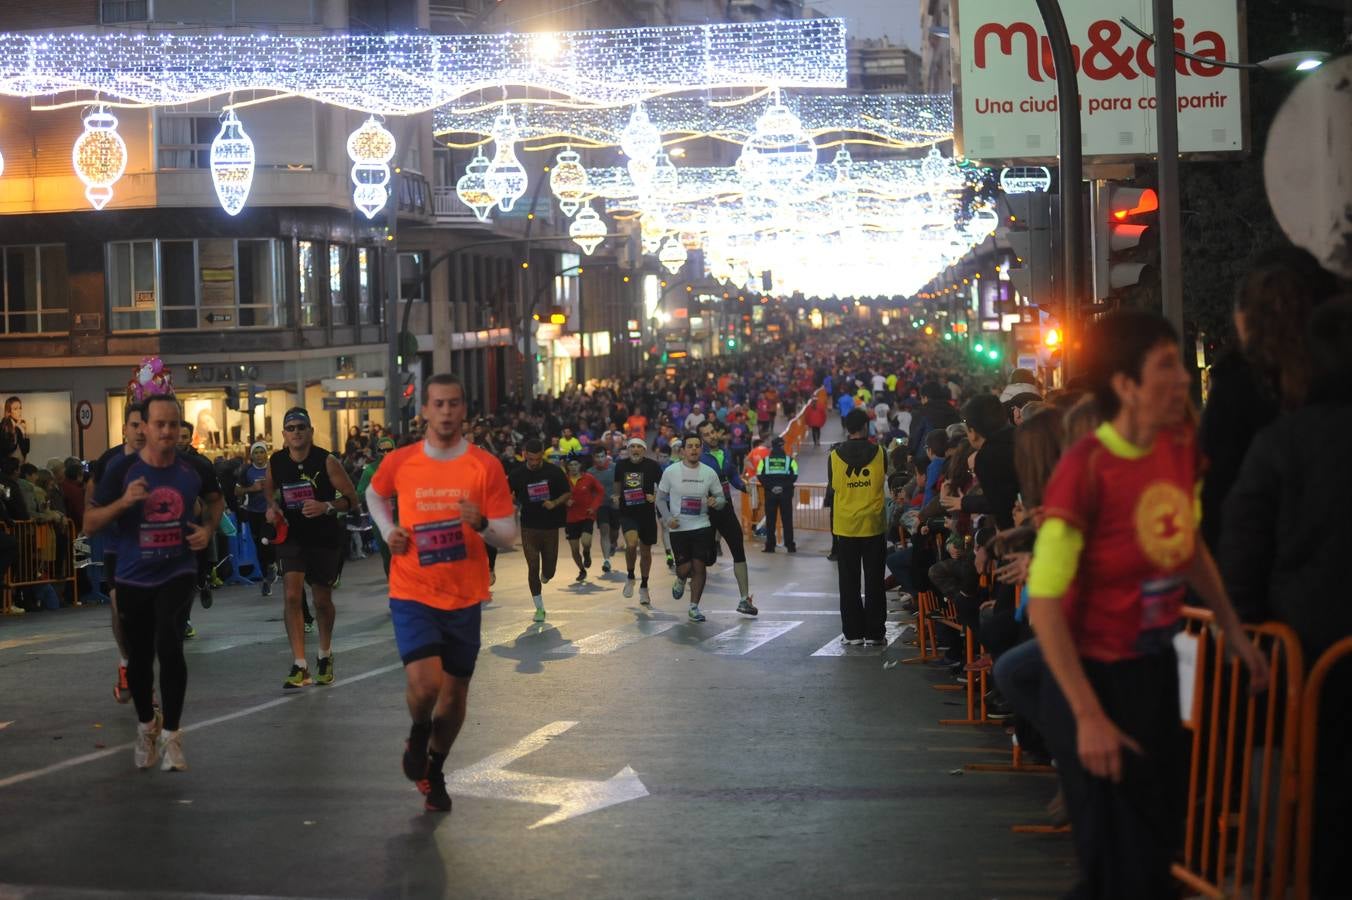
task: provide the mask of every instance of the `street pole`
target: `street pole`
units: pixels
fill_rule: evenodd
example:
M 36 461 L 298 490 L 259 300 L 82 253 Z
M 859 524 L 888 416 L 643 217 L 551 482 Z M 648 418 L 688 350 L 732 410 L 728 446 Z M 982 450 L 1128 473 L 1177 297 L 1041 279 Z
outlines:
M 385 292 L 386 360 L 385 366 L 386 378 L 385 405 L 387 431 L 403 431 L 401 368 L 399 364 L 400 350 L 399 292 L 398 251 L 396 237 L 398 216 L 397 197 L 392 194 L 388 201 L 392 206 L 389 217 L 389 232 L 382 255 L 382 263 L 384 270 Z
M 1155 26 L 1157 162 L 1157 183 L 1161 276 L 1162 312 L 1178 332 L 1181 340 L 1183 334 L 1183 297 L 1181 251 L 1181 221 L 1176 72 L 1174 62 L 1174 21 L 1173 0 L 1153 0 Z
M 1060 294 L 1067 321 L 1063 325 L 1074 334 L 1078 334 L 1079 293 L 1083 284 L 1084 245 L 1083 222 L 1083 169 L 1081 123 L 1078 90 L 1072 47 L 1058 0 L 1036 0 L 1048 35 L 1056 74 L 1059 142 L 1060 218 L 1061 240 L 1063 253 Z M 1073 373 L 1073 340 L 1064 341 L 1063 370 L 1067 376 Z

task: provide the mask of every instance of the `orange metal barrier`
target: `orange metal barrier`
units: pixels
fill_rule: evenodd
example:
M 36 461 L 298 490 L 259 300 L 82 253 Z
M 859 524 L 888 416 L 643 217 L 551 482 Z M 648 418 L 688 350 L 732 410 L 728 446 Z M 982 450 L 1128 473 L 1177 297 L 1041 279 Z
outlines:
M 1321 655 L 1312 668 L 1304 687 L 1301 707 L 1298 812 L 1295 864 L 1295 900 L 1309 900 L 1311 893 L 1311 868 L 1314 832 L 1314 815 L 1317 768 L 1318 732 L 1321 696 L 1325 681 L 1334 667 L 1352 657 L 1352 635 L 1341 639 Z M 1334 710 L 1334 715 L 1345 714 L 1344 710 Z
M 1266 658 L 1272 677 L 1264 701 L 1246 692 L 1246 673 L 1238 659 L 1225 659 L 1225 637 L 1214 627 L 1211 611 L 1186 607 L 1183 614 L 1187 638 L 1182 641 L 1180 672 L 1193 672 L 1192 686 L 1181 685 L 1184 726 L 1192 733 L 1187 793 L 1187 826 L 1183 861 L 1173 866 L 1174 877 L 1206 897 L 1284 898 L 1292 860 L 1292 838 L 1297 796 L 1298 747 L 1304 664 L 1295 632 L 1278 622 L 1244 626 Z
M 794 530 L 830 532 L 830 508 L 824 508 L 825 485 L 799 483 L 796 488 L 800 491 L 794 511 Z M 805 415 L 809 406 L 820 399 L 827 399 L 825 390 L 819 387 L 779 435 L 784 439 L 784 450 L 790 456 L 796 456 L 799 445 L 809 430 L 805 423 Z M 750 538 L 763 513 L 764 505 L 759 494 L 759 485 L 755 478 L 746 478 L 748 491 L 742 494 L 740 505 L 741 520 L 745 535 Z
M 18 542 L 16 558 L 4 576 L 3 589 L 0 593 L 0 612 L 7 613 L 13 608 L 14 589 L 45 584 L 59 585 L 70 583 L 70 597 L 76 598 L 76 578 L 74 564 L 74 527 L 70 519 L 64 518 L 57 522 L 25 520 L 8 525 L 0 523 L 0 529 L 11 535 Z

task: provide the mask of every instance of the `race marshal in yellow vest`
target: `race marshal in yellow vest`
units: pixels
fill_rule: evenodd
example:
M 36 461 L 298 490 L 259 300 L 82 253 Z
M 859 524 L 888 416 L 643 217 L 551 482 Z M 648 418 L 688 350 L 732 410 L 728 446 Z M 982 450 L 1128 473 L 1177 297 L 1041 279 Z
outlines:
M 842 640 L 848 645 L 865 644 L 881 646 L 885 644 L 886 603 L 884 590 L 885 538 L 885 456 L 882 448 L 868 441 L 868 415 L 861 409 L 854 409 L 843 418 L 848 439 L 831 450 L 828 465 L 828 491 L 832 506 L 832 531 L 835 535 L 842 624 Z

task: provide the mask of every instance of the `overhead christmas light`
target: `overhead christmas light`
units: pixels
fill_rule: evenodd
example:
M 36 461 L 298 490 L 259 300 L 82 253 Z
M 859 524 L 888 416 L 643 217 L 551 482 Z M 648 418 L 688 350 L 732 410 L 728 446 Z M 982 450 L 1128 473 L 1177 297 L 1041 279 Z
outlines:
M 508 213 L 513 207 L 515 202 L 526 192 L 528 185 L 528 176 L 515 154 L 516 127 L 511 113 L 504 112 L 496 118 L 494 131 L 495 156 L 485 175 L 485 185 L 488 192 L 495 197 L 501 210 Z
M 669 198 L 677 188 L 679 180 L 679 172 L 667 152 L 659 150 L 656 156 L 651 177 L 651 189 L 654 195 L 659 198 Z
M 666 240 L 658 255 L 659 261 L 672 275 L 677 274 L 684 265 L 688 257 L 687 252 L 683 244 L 673 236 Z
M 255 154 L 254 145 L 233 110 L 228 110 L 222 118 L 220 131 L 212 142 L 210 153 L 210 167 L 213 184 L 222 207 L 231 216 L 237 215 L 243 208 L 250 192 L 255 168 Z
M 743 180 L 751 190 L 762 190 L 777 196 L 786 195 L 816 167 L 816 147 L 796 115 L 786 107 L 776 101 L 757 121 L 754 131 L 744 144 L 737 166 Z
M 347 152 L 353 164 L 350 174 L 354 187 L 354 204 L 370 219 L 385 206 L 389 195 L 388 186 L 391 174 L 389 163 L 395 155 L 396 146 L 394 137 L 375 116 L 371 116 L 348 137 Z
M 657 253 L 667 232 L 666 226 L 659 212 L 651 210 L 644 213 L 640 220 L 640 237 L 644 254 L 653 254 Z
M 589 190 L 588 173 L 581 163 L 579 154 L 569 147 L 559 153 L 550 174 L 549 185 L 565 215 L 571 218 L 582 204 L 595 196 Z
M 479 151 L 467 166 L 464 173 L 456 182 L 456 193 L 460 200 L 471 209 L 480 221 L 487 221 L 489 211 L 498 201 L 487 189 L 485 176 L 490 164 L 488 159 Z
M 591 255 L 595 249 L 605 238 L 607 231 L 605 223 L 588 202 L 578 211 L 569 229 L 569 234 L 573 241 L 578 244 L 586 255 Z
M 86 186 L 85 195 L 95 209 L 101 210 L 112 197 L 112 187 L 124 173 L 127 160 L 127 147 L 116 130 L 119 121 L 101 105 L 83 119 L 84 131 L 77 139 L 72 149 L 72 161 L 76 175 Z
M 627 123 L 620 136 L 620 145 L 627 158 L 627 167 L 633 182 L 641 190 L 645 190 L 650 186 L 654 171 L 656 157 L 662 146 L 661 134 L 653 125 L 641 104 L 636 104 Z

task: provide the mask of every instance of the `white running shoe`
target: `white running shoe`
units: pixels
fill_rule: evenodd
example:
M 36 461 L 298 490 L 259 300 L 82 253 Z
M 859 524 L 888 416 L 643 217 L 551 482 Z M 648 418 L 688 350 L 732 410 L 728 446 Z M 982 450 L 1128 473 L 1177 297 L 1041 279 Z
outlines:
M 651 598 L 649 593 L 649 589 L 645 587 L 640 587 L 639 592 L 640 604 L 644 606 L 651 606 Z
M 185 771 L 188 767 L 182 749 L 182 730 L 176 731 L 163 731 L 158 742 L 158 747 L 162 760 L 161 767 L 163 771 Z
M 158 742 L 162 732 L 162 722 L 160 713 L 157 709 L 154 719 L 148 723 L 138 723 L 138 729 L 137 738 L 134 744 L 134 759 L 136 767 L 140 769 L 150 769 L 159 761 L 160 753 Z
M 629 577 L 626 581 L 623 591 L 623 596 L 627 599 L 633 597 L 636 584 L 635 578 Z
M 848 639 L 842 636 L 841 641 L 842 644 L 848 646 L 862 646 L 864 643 L 864 639 L 860 638 L 852 639 Z

